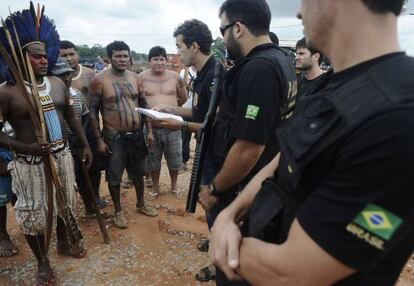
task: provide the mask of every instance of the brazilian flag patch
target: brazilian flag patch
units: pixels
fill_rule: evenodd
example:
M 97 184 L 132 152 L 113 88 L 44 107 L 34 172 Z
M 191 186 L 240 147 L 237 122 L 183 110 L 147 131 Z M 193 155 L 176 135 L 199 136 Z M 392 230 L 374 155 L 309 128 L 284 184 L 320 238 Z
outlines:
M 260 108 L 258 106 L 252 105 L 248 105 L 247 108 L 245 116 L 245 118 L 255 120 L 258 115 Z
M 389 240 L 402 223 L 402 219 L 390 212 L 376 205 L 372 204 L 368 204 L 363 211 L 362 211 L 354 218 L 353 222 L 357 224 L 369 232 L 387 241 Z

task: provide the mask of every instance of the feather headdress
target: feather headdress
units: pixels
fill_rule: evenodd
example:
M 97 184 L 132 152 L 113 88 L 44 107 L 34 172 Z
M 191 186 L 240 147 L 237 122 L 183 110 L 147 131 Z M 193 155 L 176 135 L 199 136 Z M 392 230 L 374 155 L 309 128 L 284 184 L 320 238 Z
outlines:
M 44 15 L 44 5 L 41 10 L 39 4 L 36 11 L 32 2 L 30 2 L 30 9 L 27 9 L 13 13 L 4 21 L 2 21 L 2 26 L 0 29 L 0 43 L 5 47 L 11 58 L 13 53 L 16 53 L 19 59 L 25 61 L 20 57 L 24 56 L 18 52 L 18 51 L 33 43 L 41 43 L 45 45 L 49 68 L 54 66 L 59 55 L 60 39 L 53 20 Z M 0 77 L 2 77 L 8 81 L 14 81 L 14 79 L 10 72 L 6 62 L 0 55 Z M 13 45 L 9 45 L 12 41 Z

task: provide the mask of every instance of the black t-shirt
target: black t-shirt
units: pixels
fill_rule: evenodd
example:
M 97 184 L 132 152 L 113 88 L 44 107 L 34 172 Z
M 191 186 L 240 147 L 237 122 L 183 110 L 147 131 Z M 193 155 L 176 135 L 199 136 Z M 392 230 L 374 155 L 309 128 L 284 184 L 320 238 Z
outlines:
M 320 82 L 324 80 L 325 72 L 317 77 L 311 80 L 306 79 L 305 76 L 302 76 L 302 77 L 298 79 L 298 87 L 297 98 L 299 98 L 305 95 L 313 93 L 313 92 L 318 85 L 319 87 Z
M 366 121 L 343 138 L 332 145 L 306 166 L 300 182 L 294 187 L 288 165 L 282 153 L 280 164 L 276 174 L 276 182 L 285 192 L 296 198 L 307 197 L 296 215 L 300 225 L 311 238 L 328 253 L 343 263 L 357 270 L 357 273 L 341 281 L 336 285 L 394 285 L 403 266 L 414 250 L 414 193 L 412 189 L 414 185 L 414 177 L 411 170 L 414 162 L 414 108 L 391 110 Z M 366 73 L 369 68 L 387 59 L 405 57 L 406 69 L 414 73 L 414 60 L 401 53 L 397 53 L 378 58 L 333 75 L 331 81 L 323 91 L 326 96 L 335 96 L 335 92 L 343 88 L 345 83 Z M 378 93 L 393 92 L 392 79 L 374 78 L 376 82 L 387 80 L 387 89 L 366 90 L 361 85 L 359 97 L 364 97 L 364 93 L 374 92 Z M 404 88 L 398 87 L 399 92 L 413 93 L 414 87 L 414 80 Z M 396 65 L 394 75 L 398 76 L 399 65 Z
M 276 129 L 281 121 L 281 111 L 286 103 L 288 97 L 296 96 L 296 79 L 293 66 L 284 52 L 272 44 L 263 44 L 255 48 L 242 60 L 236 63 L 234 67 L 227 73 L 224 84 L 222 100 L 220 102 L 220 108 L 217 115 L 217 119 L 221 124 L 216 125 L 216 129 L 222 128 L 221 133 L 215 133 L 215 136 L 226 139 L 226 144 L 213 144 L 214 152 L 226 145 L 223 152 L 225 156 L 235 140 L 245 140 L 265 145 L 264 151 L 255 167 L 245 181 L 247 181 L 271 160 L 280 151 L 276 138 Z
M 214 56 L 211 56 L 197 75 L 196 79 L 194 80 L 193 87 L 192 115 L 192 122 L 202 123 L 208 110 L 210 99 L 213 89 L 214 71 L 216 63 Z

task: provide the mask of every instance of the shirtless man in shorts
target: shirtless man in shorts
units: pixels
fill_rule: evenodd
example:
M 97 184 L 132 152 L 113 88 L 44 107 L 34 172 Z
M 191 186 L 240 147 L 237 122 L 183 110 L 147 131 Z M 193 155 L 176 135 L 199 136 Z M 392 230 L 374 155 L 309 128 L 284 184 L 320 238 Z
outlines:
M 147 147 L 141 125 L 142 116 L 135 110 L 139 105 L 138 81 L 137 74 L 128 70 L 130 63 L 130 49 L 127 44 L 121 41 L 115 41 L 107 46 L 107 55 L 111 62 L 111 67 L 95 76 L 92 81 L 90 103 L 91 125 L 97 141 L 97 150 L 101 155 L 109 157 L 109 163 L 106 171 L 108 186 L 114 205 L 114 223 L 118 228 L 127 228 L 127 221 L 120 203 L 120 187 L 122 175 L 126 168 L 129 177 L 134 183 L 137 199 L 137 211 L 149 216 L 157 216 L 156 210 L 149 205 L 145 205 L 143 177 L 147 171 Z M 148 118 L 146 125 L 148 132 L 147 137 L 148 145 L 153 142 L 151 123 Z M 103 124 L 102 133 L 99 127 L 98 120 L 99 111 L 101 113 Z
M 166 69 L 167 56 L 164 48 L 157 46 L 150 49 L 148 57 L 151 68 L 143 72 L 138 75 L 140 92 L 146 100 L 147 108 L 152 108 L 158 105 L 165 105 L 180 106 L 186 102 L 187 98 L 184 82 L 181 78 L 178 73 Z M 156 196 L 159 194 L 159 181 L 161 166 L 161 160 L 164 153 L 171 179 L 171 190 L 174 194 L 178 194 L 177 183 L 178 172 L 182 167 L 182 147 L 181 130 L 176 131 L 172 131 L 165 129 L 154 121 L 153 125 L 154 143 L 149 147 L 148 168 L 151 173 L 153 184 L 152 194 Z

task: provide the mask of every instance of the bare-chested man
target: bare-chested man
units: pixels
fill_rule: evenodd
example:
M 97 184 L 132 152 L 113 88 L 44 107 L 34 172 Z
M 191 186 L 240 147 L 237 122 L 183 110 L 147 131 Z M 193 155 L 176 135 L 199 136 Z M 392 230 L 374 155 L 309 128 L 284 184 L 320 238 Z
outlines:
M 55 77 L 46 77 L 49 63 L 53 65 L 58 53 L 55 43 L 59 43 L 59 37 L 53 24 L 47 17 L 43 17 L 39 28 L 35 30 L 35 17 L 34 10 L 23 10 L 21 18 L 13 13 L 6 21 L 7 29 L 12 30 L 12 19 L 16 25 L 24 53 L 28 54 L 36 78 L 40 101 L 42 106 L 48 137 L 48 144 L 39 144 L 37 141 L 29 112 L 30 108 L 24 98 L 26 95 L 22 94 L 13 82 L 13 78 L 9 75 L 8 84 L 0 88 L 0 107 L 4 121 L 9 121 L 14 131 L 14 138 L 8 137 L 5 133 L 0 133 L 0 147 L 12 149 L 17 156 L 7 166 L 11 174 L 13 191 L 17 196 L 17 201 L 15 205 L 16 220 L 25 236 L 28 243 L 38 262 L 37 285 L 54 285 L 54 275 L 45 252 L 45 238 L 44 234 L 47 227 L 47 217 L 48 211 L 47 200 L 46 181 L 52 179 L 46 177 L 44 166 L 45 155 L 52 154 L 52 160 L 57 168 L 57 173 L 63 186 L 63 195 L 66 199 L 67 207 L 74 210 L 75 204 L 75 178 L 72 157 L 67 147 L 67 141 L 61 126 L 64 119 L 79 138 L 82 146 L 82 155 L 88 167 L 92 159 L 92 155 L 85 135 L 79 121 L 70 105 L 67 90 L 63 82 Z M 67 226 L 62 218 L 62 208 L 57 203 L 57 253 L 80 258 L 86 256 L 86 251 L 83 247 L 81 240 L 74 244 L 70 243 L 67 234 Z M 3 45 L 8 46 L 2 26 L 0 30 L 0 40 Z M 25 22 L 26 26 L 21 24 L 21 19 L 30 19 L 34 19 L 31 27 L 27 27 L 30 21 Z M 30 95 L 31 89 L 28 83 L 25 87 Z M 8 67 L 0 65 L 3 72 Z
M 70 41 L 65 40 L 61 41 L 60 52 L 60 56 L 66 60 L 73 70 L 71 88 L 72 88 L 81 92 L 89 107 L 90 85 L 91 81 L 96 73 L 91 69 L 79 64 L 79 55 L 76 46 Z M 106 207 L 106 201 L 99 197 L 99 189 L 101 178 L 101 171 L 105 169 L 105 160 L 96 153 L 96 141 L 92 131 L 90 128 L 89 124 L 86 124 L 86 132 L 87 138 L 93 152 L 94 160 L 91 167 L 88 172 L 92 183 L 93 188 L 97 197 L 97 202 L 100 207 Z M 93 216 L 94 210 L 91 196 L 86 189 L 86 184 L 82 174 L 79 170 L 79 180 L 84 183 L 79 183 L 79 192 L 84 203 L 87 216 Z M 89 115 L 84 118 L 89 122 Z
M 166 70 L 167 56 L 164 48 L 157 46 L 150 49 L 148 57 L 151 68 L 143 72 L 138 75 L 140 87 L 140 92 L 146 100 L 148 109 L 160 105 L 165 105 L 180 106 L 186 102 L 187 98 L 184 83 L 178 73 L 172 71 Z M 182 167 L 182 147 L 181 130 L 175 131 L 166 130 L 160 125 L 154 122 L 153 126 L 154 142 L 149 148 L 148 168 L 151 173 L 153 184 L 152 195 L 157 196 L 159 193 L 159 181 L 161 166 L 161 160 L 164 153 L 171 179 L 171 192 L 178 195 L 177 182 L 178 172 Z
M 108 185 L 114 205 L 114 223 L 118 228 L 127 228 L 127 221 L 120 203 L 120 185 L 123 172 L 126 169 L 130 178 L 134 183 L 137 199 L 137 211 L 149 216 L 156 216 L 157 212 L 152 206 L 145 205 L 143 177 L 147 171 L 147 149 L 143 131 L 141 127 L 141 116 L 135 110 L 139 105 L 138 81 L 137 74 L 128 70 L 130 63 L 130 50 L 128 45 L 121 41 L 115 41 L 107 46 L 107 55 L 111 62 L 111 67 L 95 76 L 92 81 L 90 104 L 91 123 L 97 142 L 98 153 L 109 157 L 109 162 L 106 172 Z M 146 125 L 148 131 L 147 138 L 149 145 L 153 142 L 151 123 L 148 118 Z M 98 116 L 100 110 L 103 122 L 103 129 L 101 133 L 98 123 Z
M 83 66 L 79 64 L 79 57 L 76 46 L 70 41 L 65 40 L 61 41 L 60 52 L 60 57 L 64 58 L 69 64 L 73 70 L 72 77 L 73 75 L 71 87 L 76 89 L 82 92 L 82 93 L 89 104 L 90 84 L 92 79 L 95 75 L 95 71 L 87 67 Z

